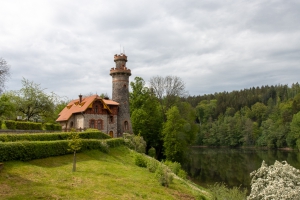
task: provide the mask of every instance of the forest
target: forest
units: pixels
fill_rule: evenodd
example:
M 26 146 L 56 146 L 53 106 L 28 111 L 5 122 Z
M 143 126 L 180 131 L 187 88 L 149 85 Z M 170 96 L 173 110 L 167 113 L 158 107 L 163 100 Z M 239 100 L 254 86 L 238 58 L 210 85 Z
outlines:
M 272 148 L 278 148 L 289 147 L 293 148 L 297 147 L 300 148 L 300 112 L 300 87 L 297 82 L 290 87 L 287 85 L 282 85 L 254 87 L 237 91 L 217 93 L 208 95 L 183 98 L 181 100 L 189 103 L 196 109 L 196 120 L 199 125 L 199 130 L 195 144 L 199 145 L 239 147 L 240 146 L 256 146 Z
M 140 77 L 136 77 L 134 82 L 131 82 L 130 104 L 131 108 L 131 116 L 134 133 L 142 135 L 147 143 L 147 150 L 152 147 L 156 149 L 158 158 L 161 152 L 169 160 L 182 162 L 188 147 L 192 145 L 197 146 L 215 146 L 240 147 L 244 146 L 274 148 L 287 148 L 300 149 L 300 87 L 299 83 L 295 83 L 290 86 L 286 85 L 278 85 L 254 87 L 230 92 L 226 91 L 218 93 L 194 96 L 189 96 L 185 90 L 184 83 L 180 78 L 171 76 L 163 77 L 157 76 L 150 79 L 150 84 L 149 88 L 145 86 L 145 81 Z

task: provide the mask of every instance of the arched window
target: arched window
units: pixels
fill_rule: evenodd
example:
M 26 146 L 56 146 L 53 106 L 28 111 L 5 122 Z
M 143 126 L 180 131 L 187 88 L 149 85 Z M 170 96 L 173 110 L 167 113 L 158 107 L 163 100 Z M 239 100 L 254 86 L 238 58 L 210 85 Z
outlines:
M 124 124 L 124 130 L 128 130 L 129 129 L 128 126 L 128 121 L 125 121 Z
M 98 114 L 98 106 L 96 105 L 94 109 L 94 113 L 97 114 Z
M 95 120 L 91 119 L 93 120 L 90 120 L 90 123 L 89 128 L 95 128 Z
M 70 123 L 70 127 L 71 129 L 74 125 L 73 121 L 71 121 Z

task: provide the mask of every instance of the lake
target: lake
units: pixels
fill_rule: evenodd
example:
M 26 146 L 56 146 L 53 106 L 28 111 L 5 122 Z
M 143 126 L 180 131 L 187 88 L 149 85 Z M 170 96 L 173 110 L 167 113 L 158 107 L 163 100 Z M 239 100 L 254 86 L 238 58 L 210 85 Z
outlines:
M 274 164 L 275 160 L 281 161 L 285 161 L 292 166 L 300 170 L 300 154 L 298 151 L 294 151 L 267 149 L 243 148 L 234 149 L 226 148 L 214 148 L 202 147 L 204 148 L 193 147 L 191 151 L 189 164 L 187 164 L 186 169 L 191 176 L 194 182 L 204 187 L 214 184 L 216 182 L 223 182 L 230 187 L 237 186 L 248 189 L 248 194 L 250 191 L 250 181 L 251 183 L 250 174 L 251 172 L 260 168 L 263 160 L 265 161 L 268 166 Z

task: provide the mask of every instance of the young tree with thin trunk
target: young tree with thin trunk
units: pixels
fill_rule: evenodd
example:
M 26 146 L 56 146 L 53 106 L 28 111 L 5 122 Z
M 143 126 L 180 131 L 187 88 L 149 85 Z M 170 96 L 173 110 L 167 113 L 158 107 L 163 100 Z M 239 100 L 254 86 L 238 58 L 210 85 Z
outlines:
M 71 132 L 69 138 L 70 141 L 69 141 L 68 145 L 70 149 L 69 150 L 69 151 L 73 151 L 73 167 L 72 171 L 75 172 L 76 170 L 76 152 L 80 150 L 82 146 L 82 141 L 80 137 L 79 138 L 79 133 L 77 132 Z

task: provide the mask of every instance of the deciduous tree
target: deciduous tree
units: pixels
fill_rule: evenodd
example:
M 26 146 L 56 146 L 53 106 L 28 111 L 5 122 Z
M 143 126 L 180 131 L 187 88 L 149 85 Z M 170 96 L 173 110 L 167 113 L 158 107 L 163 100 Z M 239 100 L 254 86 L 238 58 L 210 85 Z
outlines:
M 163 132 L 164 148 L 164 153 L 166 157 L 167 160 L 181 162 L 181 163 L 185 160 L 186 156 L 186 153 L 188 153 L 188 148 L 190 144 L 191 138 L 194 138 L 195 133 L 193 128 L 193 124 L 189 123 L 188 121 L 184 119 L 183 115 L 180 114 L 179 110 L 176 106 L 172 106 L 167 112 L 167 120 L 164 124 L 162 134 Z
M 14 115 L 15 107 L 14 105 L 10 100 L 9 96 L 7 94 L 4 94 L 0 95 L 0 119 L 3 118 L 9 119 L 10 118 Z
M 23 78 L 22 83 L 23 87 L 20 90 L 11 92 L 10 97 L 13 103 L 15 104 L 17 112 L 19 112 L 25 116 L 28 121 L 35 118 L 36 119 L 53 115 L 54 110 L 55 106 L 55 101 L 57 101 L 58 97 L 55 93 L 51 93 L 50 95 L 45 93 L 45 89 L 41 88 L 40 84 L 37 84 L 31 81 L 27 80 Z
M 164 115 L 165 115 L 167 110 L 173 106 L 175 104 L 179 97 L 184 97 L 187 93 L 185 89 L 185 84 L 181 78 L 176 76 L 169 76 L 163 77 L 159 76 L 155 76 L 150 79 L 150 85 L 151 89 L 157 97 L 159 100 L 163 114 Z
M 80 137 L 79 136 L 78 132 L 71 132 L 69 136 L 69 141 L 68 145 L 70 149 L 69 150 L 73 152 L 73 166 L 72 171 L 75 172 L 76 170 L 76 152 L 80 150 L 82 146 L 82 141 Z
M 156 98 L 146 86 L 145 88 L 145 83 L 143 79 L 139 77 L 135 77 L 135 82 L 130 83 L 132 90 L 130 94 L 130 103 L 131 119 L 133 130 L 135 134 L 139 134 L 143 137 L 147 144 L 146 153 L 148 153 L 148 150 L 153 146 L 156 150 L 157 158 L 161 152 L 162 146 L 162 138 L 161 134 L 162 124 L 162 117 L 161 113 L 159 109 L 158 102 Z

